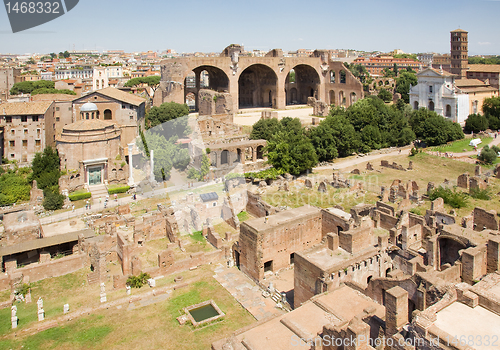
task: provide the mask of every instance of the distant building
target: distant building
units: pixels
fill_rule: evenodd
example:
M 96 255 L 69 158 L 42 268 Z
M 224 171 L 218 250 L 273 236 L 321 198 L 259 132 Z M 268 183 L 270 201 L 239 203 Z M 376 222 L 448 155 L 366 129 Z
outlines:
M 117 124 L 121 131 L 121 146 L 126 149 L 128 144 L 139 135 L 139 126 L 144 129 L 145 106 L 146 100 L 134 94 L 124 92 L 112 87 L 108 87 L 78 98 L 73 101 L 73 113 L 75 122 L 80 118 L 88 120 L 95 119 L 99 119 Z M 98 109 L 94 114 L 90 113 L 81 114 L 81 108 L 86 102 L 91 102 L 96 105 Z
M 124 76 L 123 72 L 123 68 L 120 64 L 115 66 L 109 66 L 101 67 L 103 66 L 94 67 L 93 74 L 93 89 L 94 91 L 102 89 L 109 87 L 109 80 L 118 79 L 122 79 Z
M 442 70 L 438 70 L 431 68 L 427 68 L 417 74 L 418 84 L 410 89 L 410 104 L 415 110 L 423 107 L 435 112 L 455 122 L 462 123 L 466 120 L 469 114 L 482 112 L 482 105 L 485 98 L 490 97 L 498 96 L 498 90 L 475 79 L 457 79 L 457 76 Z
M 45 127 L 53 124 L 54 112 L 54 102 L 50 101 L 42 101 L 38 102 L 26 102 L 4 103 L 0 104 L 0 128 L 3 132 L 3 156 L 9 160 L 15 160 L 19 163 L 24 164 L 30 163 L 37 152 L 41 152 L 48 145 L 55 145 L 54 138 L 55 130 L 51 127 Z
M 93 74 L 93 70 L 91 66 L 88 66 L 84 67 L 76 67 L 63 69 L 59 69 L 55 70 L 54 74 L 54 78 L 55 80 L 78 79 L 88 79 L 92 78 Z
M 407 58 L 395 58 L 391 56 L 380 56 L 367 58 L 362 57 L 358 58 L 353 61 L 354 64 L 359 64 L 365 67 L 372 76 L 383 76 L 383 70 L 386 68 L 392 69 L 396 65 L 400 69 L 405 69 L 410 68 L 416 71 L 418 71 L 422 64 L 423 63 Z
M 499 84 L 500 78 L 500 65 L 480 64 L 469 64 L 466 73 L 466 79 L 477 79 L 482 81 L 498 89 L 500 88 Z
M 462 78 L 466 78 L 466 72 L 468 65 L 468 32 L 462 29 L 458 29 L 451 32 L 451 38 L 450 42 L 451 46 L 451 73 L 456 75 Z

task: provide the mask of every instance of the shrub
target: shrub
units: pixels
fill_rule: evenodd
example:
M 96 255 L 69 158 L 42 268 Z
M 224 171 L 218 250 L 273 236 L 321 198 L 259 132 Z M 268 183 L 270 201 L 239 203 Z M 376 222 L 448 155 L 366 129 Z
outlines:
M 279 175 L 283 175 L 285 173 L 283 170 L 274 168 L 270 168 L 259 172 L 249 172 L 244 174 L 245 178 L 257 179 L 261 179 L 266 180 L 270 179 L 275 180 Z
M 44 190 L 44 195 L 43 206 L 45 210 L 56 210 L 61 209 L 64 203 L 64 195 L 60 194 L 57 186 L 57 189 L 53 189 L 55 190 L 49 188 Z
M 453 190 L 449 188 L 438 187 L 432 191 L 429 195 L 429 199 L 432 201 L 438 198 L 443 198 L 444 203 L 448 204 L 454 208 L 461 208 L 466 206 L 468 201 L 467 194 L 463 192 L 458 191 L 455 189 Z
M 16 294 L 18 295 L 22 295 L 24 298 L 27 295 L 31 288 L 31 285 L 28 283 L 24 283 L 16 290 Z
M 124 186 L 123 186 L 111 188 L 108 189 L 108 194 L 113 194 L 126 193 L 130 188 L 130 186 L 126 185 Z
M 489 191 L 485 189 L 483 189 L 475 188 L 470 190 L 469 195 L 473 198 L 483 200 L 490 200 L 491 198 Z
M 132 288 L 140 288 L 148 282 L 146 281 L 152 277 L 147 273 L 142 272 L 137 276 L 129 276 L 126 283 L 128 285 Z
M 87 199 L 91 197 L 91 193 L 89 192 L 85 192 L 81 193 L 73 193 L 68 195 L 68 197 L 70 200 L 71 201 L 76 201 L 84 199 Z
M 490 149 L 488 146 L 484 146 L 479 156 L 478 157 L 479 160 L 487 164 L 491 164 L 495 161 L 497 157 L 497 153 L 494 149 Z

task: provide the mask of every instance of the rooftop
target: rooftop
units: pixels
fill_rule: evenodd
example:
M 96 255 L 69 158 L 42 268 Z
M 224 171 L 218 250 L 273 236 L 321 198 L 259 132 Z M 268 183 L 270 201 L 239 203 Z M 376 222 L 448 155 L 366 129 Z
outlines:
M 36 101 L 34 102 L 23 102 L 1 103 L 0 106 L 0 115 L 9 115 L 13 116 L 20 115 L 40 115 L 45 114 L 51 105 L 52 105 L 53 101 Z
M 500 65 L 490 64 L 469 64 L 468 67 L 468 72 L 496 72 L 500 73 Z
M 258 231 L 265 230 L 276 227 L 289 222 L 297 220 L 303 220 L 304 217 L 309 216 L 316 215 L 320 215 L 321 209 L 308 205 L 284 211 L 278 213 L 267 217 L 256 218 L 251 220 L 245 221 L 243 224 L 251 227 Z
M 138 96 L 130 93 L 124 92 L 118 89 L 112 87 L 108 87 L 101 90 L 96 91 L 96 93 L 121 101 L 128 103 L 132 105 L 138 106 L 146 102 L 144 98 Z

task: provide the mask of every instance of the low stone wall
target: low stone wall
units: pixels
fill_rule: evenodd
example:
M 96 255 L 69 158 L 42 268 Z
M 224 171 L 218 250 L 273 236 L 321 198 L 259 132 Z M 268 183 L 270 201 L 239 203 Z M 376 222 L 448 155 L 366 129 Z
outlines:
M 75 254 L 45 263 L 37 264 L 31 264 L 22 268 L 16 269 L 15 273 L 22 273 L 24 277 L 28 277 L 30 282 L 35 282 L 46 278 L 63 276 L 63 275 L 77 271 L 85 267 L 87 259 L 87 254 Z

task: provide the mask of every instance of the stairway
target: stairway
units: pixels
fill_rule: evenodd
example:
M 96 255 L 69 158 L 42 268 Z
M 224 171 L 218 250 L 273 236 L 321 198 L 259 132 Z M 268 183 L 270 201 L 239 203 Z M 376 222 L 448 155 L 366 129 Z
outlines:
M 99 197 L 101 197 L 103 202 L 108 194 L 107 187 L 103 184 L 99 185 L 96 185 L 88 186 L 88 188 L 92 195 L 92 197 L 94 204 L 100 203 L 99 202 Z

